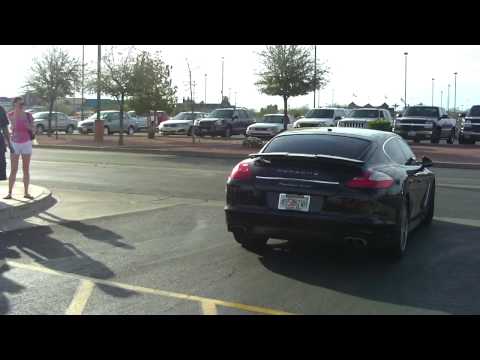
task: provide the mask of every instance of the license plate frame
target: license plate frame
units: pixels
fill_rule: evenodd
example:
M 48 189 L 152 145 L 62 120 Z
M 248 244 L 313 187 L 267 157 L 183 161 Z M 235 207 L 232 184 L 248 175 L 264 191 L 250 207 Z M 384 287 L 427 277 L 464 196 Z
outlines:
M 280 193 L 279 195 L 277 209 L 283 211 L 309 212 L 310 208 L 311 199 L 310 195 L 288 194 L 284 193 Z

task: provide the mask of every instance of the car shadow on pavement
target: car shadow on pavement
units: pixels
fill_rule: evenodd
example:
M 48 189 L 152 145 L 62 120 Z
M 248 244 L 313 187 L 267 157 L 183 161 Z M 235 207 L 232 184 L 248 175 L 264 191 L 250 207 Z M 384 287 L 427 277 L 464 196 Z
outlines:
M 411 233 L 405 256 L 399 261 L 388 260 L 381 252 L 317 244 L 304 244 L 300 246 L 292 246 L 288 243 L 269 245 L 267 249 L 260 257 L 260 262 L 270 271 L 308 284 L 371 300 L 433 311 L 437 311 L 455 314 L 480 314 L 480 243 L 479 239 L 480 227 L 434 220 L 430 228 L 422 227 Z

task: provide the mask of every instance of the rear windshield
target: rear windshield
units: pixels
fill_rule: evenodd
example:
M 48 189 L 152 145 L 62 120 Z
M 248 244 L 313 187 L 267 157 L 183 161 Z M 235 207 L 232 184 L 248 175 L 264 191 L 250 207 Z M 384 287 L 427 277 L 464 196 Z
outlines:
M 414 117 L 412 116 L 425 117 L 437 118 L 439 117 L 439 113 L 438 108 L 434 107 L 410 107 L 405 111 L 404 116 L 407 117 L 407 116 Z
M 468 116 L 476 117 L 480 116 L 480 106 L 473 106 L 470 110 L 468 114 Z
M 328 109 L 313 109 L 306 113 L 305 118 L 333 118 L 334 112 L 334 110 Z
M 282 115 L 278 116 L 264 116 L 262 120 L 261 119 L 261 123 L 270 123 L 283 124 L 284 120 L 284 116 Z
M 318 134 L 294 134 L 277 137 L 263 150 L 264 153 L 279 152 L 306 154 L 317 154 L 343 157 L 355 159 L 360 159 L 370 144 L 370 141 L 362 139 L 338 135 Z

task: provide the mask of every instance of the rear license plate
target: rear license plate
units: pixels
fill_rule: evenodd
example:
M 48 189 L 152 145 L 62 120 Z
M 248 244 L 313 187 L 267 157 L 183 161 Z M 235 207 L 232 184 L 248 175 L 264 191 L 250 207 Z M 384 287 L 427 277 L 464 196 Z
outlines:
M 416 132 L 414 131 L 409 131 L 408 134 L 408 136 L 415 136 L 416 134 Z
M 280 193 L 279 197 L 278 208 L 280 210 L 288 210 L 295 211 L 308 212 L 310 207 L 310 195 L 296 195 Z

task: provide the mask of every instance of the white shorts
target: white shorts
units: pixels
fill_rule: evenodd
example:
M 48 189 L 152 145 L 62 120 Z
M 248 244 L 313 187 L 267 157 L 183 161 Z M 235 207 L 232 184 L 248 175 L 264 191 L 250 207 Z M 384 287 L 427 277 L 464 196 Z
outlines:
M 15 153 L 15 154 L 20 155 L 31 155 L 32 153 L 32 141 L 28 141 L 23 143 L 18 143 L 12 142 L 12 146 Z

